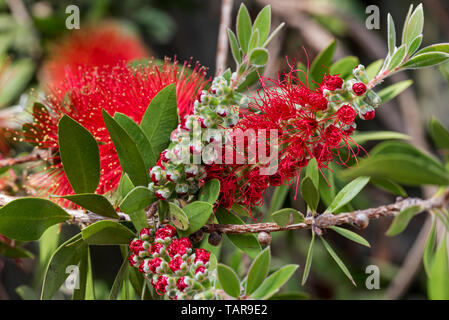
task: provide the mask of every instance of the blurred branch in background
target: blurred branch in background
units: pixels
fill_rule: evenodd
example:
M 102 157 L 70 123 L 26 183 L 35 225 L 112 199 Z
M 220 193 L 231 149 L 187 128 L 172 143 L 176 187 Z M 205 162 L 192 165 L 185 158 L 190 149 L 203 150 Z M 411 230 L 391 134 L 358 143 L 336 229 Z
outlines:
M 218 37 L 217 49 L 216 62 L 216 75 L 220 74 L 225 70 L 226 66 L 226 62 L 228 50 L 228 43 L 227 30 L 231 24 L 231 17 L 233 5 L 233 0 L 222 0 L 221 9 L 221 13 Z

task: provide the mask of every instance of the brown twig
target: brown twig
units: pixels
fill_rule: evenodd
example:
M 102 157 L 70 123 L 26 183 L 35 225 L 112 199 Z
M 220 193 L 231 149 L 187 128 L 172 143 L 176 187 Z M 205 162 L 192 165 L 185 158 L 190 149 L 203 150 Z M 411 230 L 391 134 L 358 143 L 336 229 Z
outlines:
M 449 188 L 441 196 L 428 199 L 412 198 L 399 198 L 394 203 L 373 208 L 337 214 L 327 213 L 320 214 L 314 217 L 307 217 L 304 222 L 281 227 L 275 223 L 235 224 L 208 224 L 203 227 L 203 232 L 209 232 L 216 231 L 228 234 L 238 234 L 266 232 L 273 232 L 314 228 L 315 232 L 319 233 L 321 229 L 325 229 L 333 226 L 345 224 L 354 224 L 360 227 L 367 227 L 369 219 L 376 219 L 382 217 L 391 217 L 396 215 L 401 211 L 412 206 L 419 206 L 422 212 L 444 207 L 449 201 Z M 96 214 L 82 210 L 65 210 L 73 218 L 68 222 L 84 226 L 103 220 L 108 219 Z M 3 206 L 18 198 L 0 194 L 0 206 Z M 119 212 L 120 220 L 126 221 L 130 221 L 130 217 L 127 214 Z M 150 225 L 154 225 L 155 219 L 151 217 L 148 221 Z
M 226 66 L 226 62 L 228 50 L 228 45 L 227 30 L 231 23 L 231 17 L 233 2 L 233 0 L 222 0 L 221 7 L 221 15 L 219 28 L 217 48 L 216 61 L 216 75 L 217 75 L 224 71 Z
M 36 149 L 33 152 L 27 155 L 15 158 L 9 158 L 1 159 L 0 162 L 0 168 L 12 166 L 20 164 L 32 162 L 36 161 L 45 160 L 48 158 L 48 153 L 46 150 Z

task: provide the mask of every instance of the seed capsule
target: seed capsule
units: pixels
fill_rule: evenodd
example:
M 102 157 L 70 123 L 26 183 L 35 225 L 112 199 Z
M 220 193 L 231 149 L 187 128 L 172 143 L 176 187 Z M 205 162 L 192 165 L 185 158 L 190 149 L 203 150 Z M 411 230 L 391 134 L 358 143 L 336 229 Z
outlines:
M 263 231 L 258 234 L 258 239 L 259 243 L 263 246 L 268 246 L 271 242 L 272 238 L 271 234 Z
M 219 232 L 215 231 L 214 231 L 210 233 L 208 241 L 210 245 L 216 246 L 220 245 L 222 238 L 221 234 Z
M 192 242 L 196 243 L 200 242 L 203 238 L 204 237 L 204 233 L 201 229 L 197 231 L 190 235 L 189 237 Z
M 369 222 L 369 220 L 366 214 L 362 213 L 358 213 L 355 218 L 355 222 L 356 226 L 362 229 L 366 228 L 368 226 Z

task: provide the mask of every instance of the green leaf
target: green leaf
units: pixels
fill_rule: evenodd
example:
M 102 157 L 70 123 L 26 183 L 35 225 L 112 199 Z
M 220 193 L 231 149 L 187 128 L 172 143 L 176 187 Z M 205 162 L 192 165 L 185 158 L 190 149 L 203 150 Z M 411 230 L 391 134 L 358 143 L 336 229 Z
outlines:
M 336 253 L 324 239 L 324 238 L 320 236 L 320 240 L 321 239 L 323 244 L 328 252 L 340 268 L 349 279 L 352 283 L 355 287 L 356 285 L 356 284 L 353 279 L 352 276 L 347 268 L 340 258 L 338 256 Z
M 232 30 L 228 28 L 227 30 L 228 36 L 229 41 L 232 54 L 236 64 L 239 64 L 242 60 L 240 49 L 236 36 Z
M 306 176 L 302 181 L 301 184 L 301 193 L 305 201 L 312 211 L 316 211 L 319 201 L 319 193 L 313 182 L 311 178 Z
M 359 64 L 359 60 L 357 57 L 353 56 L 347 56 L 335 62 L 330 68 L 330 74 L 339 74 L 341 78 L 345 79 L 346 78 L 351 75 L 352 75 L 352 70 Z
M 368 76 L 368 79 L 372 79 L 375 75 L 377 75 L 381 68 L 384 62 L 383 58 L 375 61 L 366 67 L 366 71 Z
M 218 179 L 213 179 L 208 181 L 207 181 L 203 188 L 199 191 L 199 195 L 198 199 L 201 201 L 207 202 L 213 205 L 217 201 L 220 191 L 220 183 Z
M 117 300 L 118 296 L 123 285 L 123 283 L 126 277 L 127 272 L 129 265 L 127 259 L 124 259 L 120 268 L 116 276 L 114 281 L 110 292 L 108 298 L 108 300 Z
M 251 51 L 249 60 L 251 64 L 256 66 L 258 67 L 263 66 L 267 63 L 269 55 L 267 49 L 263 48 L 256 48 L 258 49 L 254 49 Z
M 136 122 L 135 123 L 132 119 L 121 113 L 115 112 L 114 119 L 123 127 L 133 140 L 141 154 L 146 167 L 147 171 L 156 164 L 159 159 L 159 154 L 155 153 L 148 139 L 143 131 Z
M 449 268 L 447 246 L 447 239 L 446 234 L 441 241 L 438 247 L 432 264 L 430 269 L 430 273 L 427 285 L 428 298 L 432 300 L 449 300 Z
M 169 210 L 172 223 L 180 230 L 187 230 L 189 227 L 189 220 L 186 213 L 180 207 L 175 204 L 171 202 L 169 202 Z
M 430 133 L 431 136 L 436 146 L 441 149 L 448 149 L 449 151 L 449 132 L 436 118 L 432 117 L 430 121 L 429 129 Z
M 407 55 L 410 56 L 414 54 L 418 49 L 420 46 L 422 42 L 423 37 L 421 34 L 414 39 L 413 40 L 410 45 L 408 49 Z
M 17 244 L 13 246 L 7 243 L 3 242 L 1 238 L 0 239 L 0 254 L 1 256 L 15 259 L 30 258 L 34 258 L 34 255 L 30 252 L 19 246 Z
M 403 44 L 396 50 L 391 59 L 388 65 L 388 70 L 393 71 L 394 71 L 396 67 L 400 66 L 401 64 L 404 60 L 406 56 L 407 52 L 407 48 L 405 44 Z
M 407 33 L 407 29 L 409 25 L 410 18 L 413 12 L 413 4 L 410 5 L 410 6 L 404 22 L 404 25 L 402 35 L 402 42 L 403 44 L 407 42 L 406 41 L 405 37 Z
M 319 184 L 319 171 L 316 159 L 314 158 L 312 158 L 308 163 L 306 169 L 306 177 L 309 177 L 312 181 L 315 187 L 318 188 Z
M 227 294 L 235 298 L 239 297 L 240 293 L 240 282 L 239 278 L 233 269 L 223 264 L 217 264 L 217 277 L 221 287 Z
M 391 193 L 392 194 L 403 197 L 407 197 L 407 194 L 403 187 L 392 181 L 387 179 L 370 179 L 371 183 L 377 187 Z
M 33 76 L 35 67 L 35 63 L 30 59 L 21 59 L 21 60 L 11 63 L 7 68 L 2 70 L 1 78 L 0 80 L 2 84 L 0 90 L 0 107 L 2 107 L 9 104 L 25 90 L 26 86 Z
M 90 254 L 90 250 L 88 246 L 84 246 L 84 252 L 83 252 L 79 267 L 79 275 L 78 273 L 79 281 L 79 289 L 75 288 L 73 294 L 73 300 L 95 300 L 95 296 L 93 280 L 91 261 Z
M 417 54 L 410 59 L 405 63 L 401 66 L 405 69 L 414 69 L 423 68 L 425 67 L 437 65 L 449 59 L 449 55 L 448 53 L 438 52 L 429 52 L 427 53 Z
M 133 232 L 126 227 L 115 221 L 103 220 L 92 224 L 82 230 L 82 237 L 87 244 L 92 245 L 109 245 L 124 244 L 128 244 L 133 237 L 135 236 Z
M 431 267 L 433 259 L 436 239 L 436 219 L 433 219 L 433 221 L 432 226 L 427 239 L 423 255 L 423 263 L 425 271 L 428 277 L 430 277 L 431 271 Z
M 427 53 L 440 52 L 449 54 L 449 43 L 438 43 L 440 44 L 436 44 L 428 46 L 424 48 L 423 48 L 416 53 L 416 55 L 421 55 L 419 54 Z
M 405 230 L 407 226 L 410 221 L 414 216 L 422 211 L 421 207 L 419 206 L 412 206 L 403 210 L 398 214 L 395 217 L 392 223 L 386 233 L 387 236 L 394 236 L 399 234 Z
M 126 173 L 122 173 L 122 175 L 120 179 L 119 184 L 117 188 L 117 192 L 119 196 L 119 201 L 125 197 L 134 187 L 134 186 L 129 177 Z
M 268 273 L 270 265 L 271 258 L 270 251 L 270 247 L 267 247 L 255 258 L 248 271 L 247 279 L 246 284 L 246 295 L 251 295 L 263 282 Z
M 129 177 L 135 186 L 141 185 L 146 186 L 148 185 L 148 171 L 147 171 L 141 154 L 136 144 L 131 137 L 122 126 L 103 109 L 103 118 L 108 131 L 116 149 L 121 166 L 123 171 L 128 174 Z
M 444 167 L 432 156 L 406 143 L 388 141 L 377 145 L 371 152 L 371 156 L 360 161 L 358 166 L 342 171 L 340 174 L 343 179 L 360 176 L 368 176 L 379 179 L 388 179 L 406 185 L 419 185 L 426 184 L 445 185 L 449 184 L 449 175 Z
M 100 179 L 100 158 L 98 145 L 95 139 L 88 130 L 87 130 L 77 122 L 65 114 L 58 123 L 58 131 L 59 151 L 64 170 L 71 186 L 76 193 L 91 193 L 96 190 Z
M 73 237 L 62 244 L 53 254 L 47 267 L 42 288 L 41 297 L 42 300 L 47 300 L 51 299 L 65 281 L 69 275 L 66 271 L 66 268 L 71 265 L 77 265 L 81 258 L 86 246 L 86 244 L 82 241 L 80 232 Z
M 283 185 L 276 187 L 273 195 L 271 199 L 269 213 L 272 213 L 279 210 L 283 205 L 290 189 L 291 188 L 287 185 Z
M 91 193 L 81 194 L 71 195 L 60 197 L 69 200 L 77 204 L 87 210 L 102 216 L 110 218 L 119 219 L 119 217 L 114 208 L 107 198 L 102 195 L 95 194 Z
M 312 79 L 317 82 L 321 82 L 325 73 L 329 69 L 325 68 L 331 66 L 332 58 L 335 51 L 336 45 L 335 38 L 314 60 L 311 65 L 310 70 L 310 75 Z
M 19 285 L 15 290 L 15 292 L 19 295 L 22 300 L 39 300 L 39 298 L 34 290 L 34 289 L 27 285 Z
M 258 241 L 256 236 L 253 234 L 225 234 L 229 239 L 235 246 L 243 251 L 249 255 L 253 259 L 260 253 L 261 247 Z M 214 215 L 220 224 L 245 224 L 240 218 L 223 208 L 219 207 Z
M 263 282 L 258 288 L 252 295 L 252 298 L 257 299 L 263 300 L 268 299 L 276 293 L 290 278 L 297 269 L 298 265 L 289 264 L 285 266 L 273 273 L 267 278 Z
M 147 188 L 142 186 L 139 186 L 132 189 L 125 197 L 122 201 L 119 206 L 121 211 L 128 214 L 144 209 L 156 201 L 156 199 L 152 191 Z
M 244 206 L 237 203 L 234 203 L 231 208 L 231 211 L 240 216 L 243 216 L 250 217 L 251 215 L 248 211 Z
M 405 29 L 404 30 L 404 39 L 403 43 L 406 43 L 408 47 L 414 39 L 422 33 L 424 21 L 424 16 L 423 11 L 422 4 L 419 4 L 416 8 L 411 16 Z
M 251 36 L 252 30 L 251 20 L 247 9 L 243 2 L 240 6 L 238 13 L 236 26 L 237 34 L 239 42 L 244 54 L 246 54 L 248 50 L 249 40 Z
M 385 103 L 390 100 L 394 98 L 401 93 L 410 86 L 414 82 L 411 80 L 405 80 L 396 83 L 387 87 L 383 89 L 378 92 L 379 97 L 382 99 L 382 103 Z
M 330 170 L 326 170 L 320 175 L 319 188 L 320 196 L 323 201 L 323 203 L 329 206 L 332 202 L 335 197 L 335 189 L 336 189 L 334 181 L 334 173 Z
M 369 177 L 359 177 L 347 184 L 343 189 L 338 192 L 330 206 L 326 209 L 325 213 L 336 213 L 338 209 L 339 209 L 349 203 L 366 185 L 370 179 Z
M 207 202 L 200 201 L 196 201 L 186 205 L 183 209 L 187 216 L 189 225 L 187 230 L 185 232 L 181 232 L 181 234 L 187 235 L 195 232 L 205 225 L 212 213 L 213 205 Z
M 63 222 L 71 218 L 62 208 L 49 200 L 36 198 L 28 198 L 24 197 L 13 201 L 4 206 L 0 210 L 0 234 L 2 234 L 9 238 L 24 241 L 29 241 L 38 240 L 44 231 L 52 225 Z
M 259 36 L 259 32 L 256 28 L 256 30 L 252 30 L 252 31 L 248 46 L 248 52 L 250 53 L 249 55 L 250 57 L 254 49 L 258 47 L 259 40 L 260 34 Z M 252 63 L 251 61 L 251 57 L 250 60 L 251 64 Z
M 387 22 L 388 37 L 388 49 L 390 56 L 392 56 L 394 52 L 396 44 L 396 36 L 395 25 L 392 17 L 390 13 L 389 12 L 387 17 L 388 23 Z
M 307 280 L 309 275 L 312 262 L 313 258 L 313 248 L 315 236 L 315 234 L 316 233 L 312 232 L 312 235 L 308 250 L 302 279 L 301 284 L 302 285 L 304 285 L 305 284 Z
M 269 34 L 270 29 L 271 25 L 271 6 L 267 5 L 259 12 L 254 22 L 252 29 L 253 31 L 257 29 L 259 32 L 259 41 L 258 45 L 261 46 L 266 40 Z
M 291 224 L 295 224 L 304 222 L 304 217 L 302 213 L 294 209 L 293 209 L 285 208 L 287 209 L 282 209 L 271 214 L 272 218 L 279 226 L 284 227 L 287 225 Z
M 334 226 L 332 226 L 328 227 L 341 235 L 346 238 L 350 240 L 360 244 L 367 247 L 370 247 L 370 245 L 367 240 L 366 240 L 358 234 L 346 229 L 340 227 Z
M 379 140 L 409 140 L 412 138 L 411 137 L 405 134 L 397 132 L 391 131 L 363 131 L 365 132 L 353 134 L 352 138 L 356 144 L 362 144 L 368 141 Z
M 146 135 L 152 147 L 152 151 L 158 158 L 161 152 L 169 146 L 171 132 L 176 129 L 178 122 L 176 86 L 175 84 L 170 84 L 161 90 L 151 101 L 141 121 L 140 126 Z

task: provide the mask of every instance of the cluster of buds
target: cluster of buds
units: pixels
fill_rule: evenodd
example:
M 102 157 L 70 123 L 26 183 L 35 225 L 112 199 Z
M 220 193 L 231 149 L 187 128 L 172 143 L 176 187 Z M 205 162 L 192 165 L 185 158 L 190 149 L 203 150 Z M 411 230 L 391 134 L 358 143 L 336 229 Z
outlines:
M 191 241 L 187 238 L 178 238 L 175 228 L 170 225 L 166 225 L 159 228 L 155 231 L 149 228 L 145 228 L 140 231 L 139 237 L 134 239 L 130 242 L 129 247 L 131 254 L 128 259 L 131 266 L 138 268 L 141 273 L 150 281 L 156 293 L 160 295 L 167 295 L 170 299 L 189 300 L 215 299 L 216 297 L 213 288 L 216 276 L 215 271 L 210 269 L 210 252 L 203 249 L 193 249 Z
M 358 114 L 361 119 L 366 120 L 370 120 L 374 118 L 375 114 L 375 109 L 381 105 L 381 99 L 369 86 L 369 78 L 364 66 L 360 64 L 354 68 L 353 73 L 354 78 L 347 81 L 344 81 L 340 87 L 323 88 L 323 94 L 329 102 L 329 106 L 330 110 L 337 110 L 343 106 L 350 105 Z M 353 131 L 348 125 L 344 129 Z
M 215 77 L 209 90 L 203 90 L 198 98 L 194 103 L 194 110 L 193 114 L 185 116 L 183 120 L 171 134 L 171 145 L 161 153 L 158 164 L 151 169 L 150 174 L 151 180 L 149 187 L 159 199 L 166 200 L 186 198 L 197 193 L 199 187 L 207 176 L 204 162 L 213 162 L 216 156 L 214 152 L 204 152 L 210 144 L 222 143 L 221 134 L 216 133 L 218 129 L 232 128 L 239 122 L 239 107 L 248 105 L 249 99 L 245 96 L 235 92 L 233 84 L 237 77 L 236 73 L 224 75 Z

